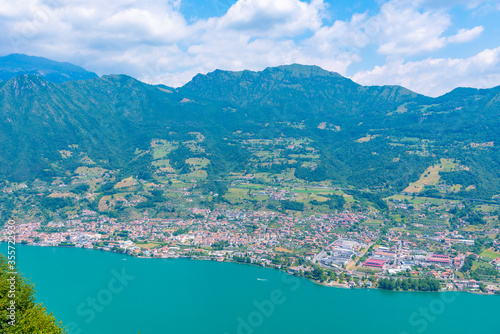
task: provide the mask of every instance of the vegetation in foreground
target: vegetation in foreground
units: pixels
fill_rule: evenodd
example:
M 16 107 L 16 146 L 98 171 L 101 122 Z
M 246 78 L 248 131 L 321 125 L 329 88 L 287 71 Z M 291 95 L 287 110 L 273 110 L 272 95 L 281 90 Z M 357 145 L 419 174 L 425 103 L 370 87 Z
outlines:
M 4 334 L 65 334 L 67 332 L 60 323 L 56 321 L 55 317 L 47 312 L 47 309 L 35 301 L 35 293 L 34 286 L 19 273 L 15 275 L 9 274 L 13 271 L 4 256 L 0 254 L 0 332 Z M 15 313 L 15 318 L 10 316 L 13 312 Z M 14 309 L 11 305 L 15 305 L 15 311 L 10 311 Z M 10 287 L 15 284 L 15 288 Z M 15 280 L 11 279 L 15 276 Z

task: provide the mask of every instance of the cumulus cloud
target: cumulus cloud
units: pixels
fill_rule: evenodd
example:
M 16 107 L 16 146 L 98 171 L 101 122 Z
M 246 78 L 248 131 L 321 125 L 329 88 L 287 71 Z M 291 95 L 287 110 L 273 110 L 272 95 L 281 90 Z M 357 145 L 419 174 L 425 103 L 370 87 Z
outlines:
M 441 49 L 450 43 L 462 43 L 470 41 L 478 37 L 484 29 L 481 25 L 472 29 L 461 29 L 456 35 L 448 36 L 443 35 L 452 25 L 450 16 L 447 12 L 440 10 L 423 10 L 411 1 L 393 0 L 383 4 L 379 13 L 373 16 L 369 16 L 365 13 L 353 15 L 350 21 L 336 20 L 332 26 L 322 26 L 308 42 L 310 44 L 316 44 L 320 50 L 326 50 L 338 53 L 344 51 L 349 51 L 357 53 L 362 49 L 370 45 L 376 45 L 379 54 L 401 57 L 429 53 Z
M 0 29 L 4 32 L 0 50 L 4 54 L 17 52 L 43 56 L 59 60 L 72 61 L 105 73 L 111 71 L 122 72 L 127 63 L 136 61 L 130 58 L 127 62 L 118 63 L 124 59 L 123 55 L 147 45 L 161 47 L 180 41 L 185 37 L 189 28 L 181 14 L 175 10 L 175 2 L 157 0 L 140 3 L 127 0 L 109 2 L 92 0 L 86 1 L 77 0 L 69 2 L 58 0 L 43 1 L 39 0 L 23 0 L 15 5 L 25 10 L 21 12 L 5 9 L 3 0 L 0 8 L 4 9 L 3 15 L 8 16 L 9 20 L 0 19 Z M 112 65 L 106 70 L 106 65 Z
M 22 0 L 16 4 L 0 0 L 0 29 L 4 32 L 0 52 L 4 54 L 17 52 L 43 56 L 77 63 L 99 73 L 127 73 L 146 81 L 156 83 L 166 79 L 168 84 L 183 84 L 198 72 L 206 72 L 219 68 L 238 70 L 245 68 L 256 69 L 293 62 L 308 62 L 307 48 L 304 52 L 294 40 L 296 36 L 306 33 L 311 33 L 321 27 L 325 8 L 322 0 L 315 0 L 308 2 L 296 0 L 269 1 L 265 0 L 238 0 L 224 15 L 188 23 L 179 10 L 180 1 L 151 0 L 140 2 L 129 0 L 119 0 L 111 2 L 96 0 L 76 0 L 69 2 L 61 0 Z M 344 72 L 348 64 L 337 62 L 331 54 L 326 63 L 332 65 L 341 64 L 338 69 Z
M 293 0 L 270 1 L 266 0 L 240 0 L 233 5 L 221 19 L 215 19 L 217 28 L 225 30 L 228 29 L 251 33 L 255 36 L 279 37 L 284 36 L 294 36 L 302 33 L 307 30 L 316 30 L 322 25 L 320 12 L 324 9 L 324 5 L 322 1 L 315 0 L 309 3 Z
M 300 58 L 303 53 L 300 46 L 296 44 L 293 38 L 298 35 L 318 29 L 321 25 L 321 18 L 324 7 L 322 1 L 315 0 L 310 3 L 294 0 L 273 1 L 259 0 L 239 0 L 221 17 L 216 17 L 197 22 L 194 26 L 197 40 L 188 47 L 187 54 L 201 66 L 208 64 L 207 68 L 212 68 L 217 65 L 227 69 L 262 68 L 264 64 L 275 65 L 286 63 Z
M 390 62 L 382 66 L 377 66 L 372 70 L 359 72 L 353 76 L 353 80 L 361 84 L 367 85 L 371 85 L 383 83 L 403 86 L 421 94 L 435 97 L 443 94 L 457 87 L 465 87 L 488 88 L 494 87 L 500 83 L 500 47 L 495 49 L 487 49 L 471 57 L 464 59 L 443 58 L 435 59 L 429 58 L 421 61 L 407 62 L 405 63 L 401 61 Z
M 383 5 L 380 15 L 382 24 L 382 28 L 378 52 L 382 54 L 398 54 L 409 55 L 432 51 L 442 48 L 445 44 L 445 39 L 441 37 L 443 33 L 451 24 L 450 18 L 448 14 L 438 11 L 428 11 L 421 13 L 414 5 L 406 6 L 397 1 L 392 1 Z
M 480 26 L 478 26 L 471 29 L 460 29 L 458 33 L 455 35 L 447 37 L 447 41 L 450 43 L 461 43 L 468 42 L 477 38 L 484 31 L 484 27 Z
M 444 36 L 445 31 L 452 27 L 452 23 L 450 15 L 446 11 L 440 10 L 422 10 L 417 1 L 408 3 L 395 0 L 382 5 L 380 14 L 375 18 L 380 24 L 381 35 L 380 33 L 378 52 L 385 55 L 402 55 L 404 56 L 422 54 L 438 50 L 450 43 L 463 43 L 468 42 L 478 37 L 484 31 L 484 27 L 478 26 L 471 29 L 460 29 L 457 34 L 449 36 Z M 447 3 L 459 3 L 456 1 L 448 1 Z M 477 1 L 478 5 L 484 1 Z M 445 3 L 439 2 L 442 6 Z

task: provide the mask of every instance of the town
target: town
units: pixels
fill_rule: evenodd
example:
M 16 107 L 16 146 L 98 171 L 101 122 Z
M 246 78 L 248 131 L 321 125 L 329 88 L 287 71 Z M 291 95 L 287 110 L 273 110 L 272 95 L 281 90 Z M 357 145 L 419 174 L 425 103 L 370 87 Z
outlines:
M 477 185 L 469 178 L 469 167 L 459 160 L 447 158 L 436 159 L 397 191 L 377 187 L 357 188 L 327 180 L 308 179 L 310 174 L 321 162 L 321 155 L 311 139 L 306 137 L 281 137 L 270 140 L 236 131 L 250 155 L 246 172 L 233 172 L 215 179 L 208 173 L 214 157 L 204 153 L 205 138 L 200 132 L 190 132 L 188 141 L 151 140 L 148 151 L 136 150 L 137 159 L 147 153 L 152 159 L 144 165 L 154 172 L 137 174 L 107 168 L 89 158 L 88 153 L 75 144 L 61 151 L 61 163 L 73 163 L 64 176 L 49 175 L 25 182 L 0 182 L 0 214 L 2 218 L 16 217 L 17 243 L 38 246 L 55 246 L 97 249 L 148 258 L 185 258 L 243 263 L 273 268 L 308 278 L 325 285 L 358 288 L 380 288 L 394 290 L 458 290 L 492 294 L 499 293 L 500 273 L 500 195 L 471 200 Z M 414 145 L 414 141 L 399 141 L 394 138 L 394 143 L 412 150 L 425 144 Z M 356 140 L 361 145 L 371 142 L 374 137 L 368 136 Z M 6 240 L 6 230 L 1 230 L 0 240 Z M 302 124 L 287 124 L 294 129 Z
M 368 224 L 378 217 L 375 213 L 353 213 L 345 210 L 337 214 L 318 214 L 302 217 L 296 215 L 263 210 L 256 211 L 191 208 L 191 219 L 160 219 L 144 217 L 130 222 L 121 222 L 114 218 L 102 216 L 91 210 L 84 210 L 81 215 L 65 221 L 53 222 L 43 225 L 38 222 L 21 223 L 16 226 L 17 243 L 38 246 L 80 247 L 128 254 L 132 256 L 152 258 L 176 258 L 181 257 L 204 260 L 240 262 L 279 269 L 295 275 L 304 276 L 326 285 L 346 287 L 376 287 L 380 279 L 389 278 L 395 281 L 406 278 L 439 280 L 439 290 L 458 290 L 488 293 L 499 293 L 500 262 L 499 241 L 493 241 L 491 247 L 485 250 L 477 245 L 485 242 L 473 234 L 464 235 L 454 231 L 442 230 L 429 235 L 402 233 L 400 228 L 385 228 L 378 224 Z M 6 228 L 0 234 L 0 240 L 7 240 Z M 498 234 L 498 228 L 490 232 Z

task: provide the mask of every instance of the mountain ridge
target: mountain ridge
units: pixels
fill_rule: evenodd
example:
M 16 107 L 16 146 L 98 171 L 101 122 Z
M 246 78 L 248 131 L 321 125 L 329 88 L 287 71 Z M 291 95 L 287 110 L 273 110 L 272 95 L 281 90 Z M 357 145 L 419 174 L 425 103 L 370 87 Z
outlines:
M 455 159 L 471 170 L 477 180 L 475 196 L 490 197 L 500 191 L 500 153 L 494 143 L 500 140 L 499 108 L 497 88 L 484 91 L 482 95 L 471 95 L 469 90 L 456 90 L 453 94 L 437 98 L 425 97 L 399 86 L 361 86 L 349 79 L 313 66 L 289 65 L 257 72 L 247 71 L 237 72 L 215 71 L 208 75 L 200 75 L 184 86 L 176 89 L 162 85 L 149 85 L 127 75 L 108 75 L 87 80 L 68 81 L 60 84 L 52 83 L 39 76 L 22 75 L 0 83 L 0 178 L 7 180 L 51 179 L 69 176 L 85 161 L 93 161 L 93 166 L 120 171 L 120 175 L 150 178 L 166 172 L 159 169 L 152 145 L 157 139 L 173 143 L 171 170 L 178 175 L 185 175 L 190 169 L 187 159 L 193 158 L 209 160 L 205 168 L 207 179 L 223 178 L 232 173 L 269 173 L 276 175 L 287 172 L 309 182 L 328 181 L 346 187 L 400 191 L 416 180 L 431 165 L 442 159 Z M 253 143 L 281 143 L 284 138 L 294 138 L 294 142 L 307 142 L 307 149 L 297 149 L 296 145 L 276 146 L 272 158 L 263 158 Z M 194 139 L 201 140 L 197 149 L 190 148 Z M 73 156 L 61 156 L 69 147 Z M 268 149 L 259 146 L 262 153 Z
M 335 72 L 331 72 L 314 65 L 307 65 L 293 64 L 274 67 L 269 67 L 261 71 L 233 71 L 215 70 L 204 75 L 199 73 L 190 81 L 183 86 L 178 88 L 179 91 L 189 93 L 191 91 L 208 90 L 203 85 L 213 86 L 220 85 L 220 81 L 229 81 L 229 83 L 224 89 L 228 90 L 227 86 L 234 85 L 233 94 L 256 93 L 248 91 L 247 87 L 259 85 L 256 89 L 267 90 L 291 87 L 307 91 L 307 87 L 301 87 L 297 85 L 298 81 L 305 80 L 307 84 L 312 85 L 325 84 L 330 84 L 330 93 L 337 87 L 346 87 L 350 90 L 360 89 L 369 91 L 389 89 L 402 91 L 405 95 L 422 96 L 403 87 L 394 85 L 374 86 L 363 86 Z M 209 91 L 203 96 L 213 100 L 228 99 L 232 101 L 236 100 L 236 96 L 228 96 L 228 94 L 223 94 L 219 89 L 211 93 Z M 236 86 L 240 88 L 236 91 Z
M 85 80 L 98 77 L 96 73 L 90 72 L 79 66 L 65 62 L 59 62 L 41 57 L 30 56 L 22 54 L 10 54 L 0 58 L 0 80 L 6 81 L 14 77 L 27 74 L 40 76 L 45 78 L 47 81 L 55 83 L 60 83 L 73 80 Z

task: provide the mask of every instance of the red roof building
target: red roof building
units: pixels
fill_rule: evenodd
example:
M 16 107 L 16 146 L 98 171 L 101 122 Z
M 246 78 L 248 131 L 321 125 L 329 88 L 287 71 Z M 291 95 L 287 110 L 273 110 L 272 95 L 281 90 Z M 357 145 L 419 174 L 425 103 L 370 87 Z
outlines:
M 450 264 L 451 262 L 449 256 L 440 254 L 432 254 L 427 260 L 427 261 L 432 262 L 446 264 Z
M 369 259 L 363 263 L 364 266 L 369 267 L 379 268 L 381 269 L 386 262 L 385 260 L 371 259 Z

